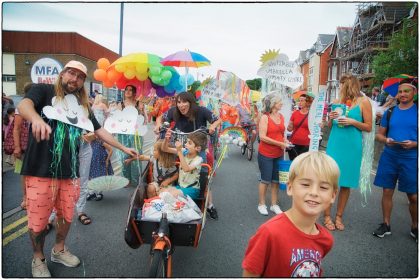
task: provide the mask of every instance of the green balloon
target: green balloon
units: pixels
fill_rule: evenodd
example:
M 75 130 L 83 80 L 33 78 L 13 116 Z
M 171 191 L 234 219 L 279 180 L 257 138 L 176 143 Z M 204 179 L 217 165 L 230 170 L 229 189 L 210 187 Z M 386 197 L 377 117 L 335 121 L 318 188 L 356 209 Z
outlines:
M 157 66 L 153 66 L 151 67 L 150 67 L 149 71 L 153 76 L 157 76 L 160 75 L 161 71 L 161 67 Z
M 162 70 L 161 76 L 164 80 L 168 80 L 169 82 L 170 78 L 171 80 L 172 74 L 169 70 L 164 70 L 163 72 Z

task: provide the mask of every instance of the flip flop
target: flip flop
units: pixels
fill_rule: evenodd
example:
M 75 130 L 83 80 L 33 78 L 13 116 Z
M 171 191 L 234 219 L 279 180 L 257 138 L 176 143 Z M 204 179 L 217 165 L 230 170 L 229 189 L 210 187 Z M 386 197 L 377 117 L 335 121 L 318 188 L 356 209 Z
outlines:
M 324 225 L 328 230 L 333 231 L 336 229 L 336 225 L 332 222 L 332 220 L 330 216 L 325 216 L 324 219 Z
M 104 194 L 100 193 L 95 195 L 97 196 L 93 199 L 96 201 L 99 201 L 103 199 L 103 195 Z
M 86 225 L 90 224 L 91 223 L 91 219 L 85 214 L 83 213 L 78 216 L 78 220 L 79 220 L 81 224 Z

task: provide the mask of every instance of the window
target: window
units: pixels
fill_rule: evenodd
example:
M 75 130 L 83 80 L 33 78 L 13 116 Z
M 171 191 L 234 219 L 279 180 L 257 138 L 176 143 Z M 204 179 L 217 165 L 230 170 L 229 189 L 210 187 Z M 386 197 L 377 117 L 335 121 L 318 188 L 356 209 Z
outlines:
M 5 82 L 16 82 L 16 76 L 14 75 L 3 75 L 2 77 L 2 81 Z
M 309 70 L 309 75 L 308 79 L 309 77 L 308 82 L 308 86 L 312 86 L 313 84 L 313 68 L 312 66 Z

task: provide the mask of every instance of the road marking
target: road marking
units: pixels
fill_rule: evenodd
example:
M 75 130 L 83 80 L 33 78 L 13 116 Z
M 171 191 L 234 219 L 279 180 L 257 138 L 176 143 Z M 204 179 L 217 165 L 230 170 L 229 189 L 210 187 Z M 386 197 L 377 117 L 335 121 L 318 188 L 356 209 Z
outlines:
M 3 247 L 5 246 L 12 241 L 17 238 L 24 234 L 28 231 L 28 227 L 26 226 L 25 226 L 12 234 L 3 239 Z
M 3 234 L 4 234 L 10 231 L 28 220 L 28 218 L 29 217 L 25 216 L 23 217 L 9 225 L 4 228 L 3 229 Z

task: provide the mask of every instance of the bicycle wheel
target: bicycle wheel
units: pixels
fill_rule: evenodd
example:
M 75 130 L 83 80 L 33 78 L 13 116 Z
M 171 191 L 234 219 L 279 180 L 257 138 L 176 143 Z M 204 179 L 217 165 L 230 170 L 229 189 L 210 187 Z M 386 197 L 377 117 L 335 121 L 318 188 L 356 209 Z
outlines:
M 152 258 L 149 271 L 149 278 L 167 278 L 168 276 L 168 262 L 163 253 L 163 251 L 155 249 L 154 248 Z
M 248 143 L 247 146 L 247 157 L 249 161 L 251 161 L 253 156 L 254 146 L 253 148 L 253 143 Z
M 241 148 L 241 154 L 244 155 L 247 148 L 247 143 L 246 145 L 242 145 Z

